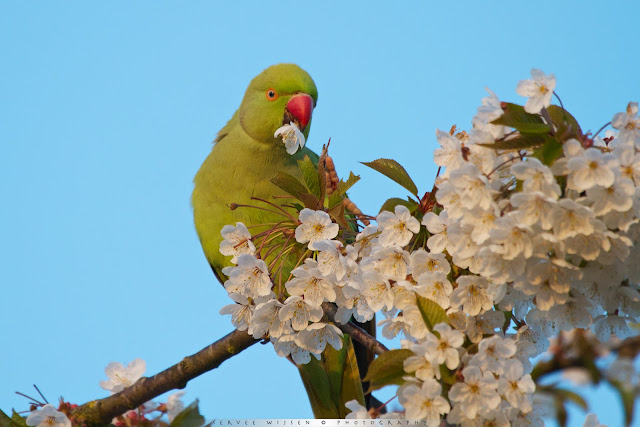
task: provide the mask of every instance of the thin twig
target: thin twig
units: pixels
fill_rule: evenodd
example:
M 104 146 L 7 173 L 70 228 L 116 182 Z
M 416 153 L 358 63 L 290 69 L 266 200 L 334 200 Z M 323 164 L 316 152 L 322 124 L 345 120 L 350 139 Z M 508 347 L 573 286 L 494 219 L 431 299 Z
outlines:
M 595 139 L 596 136 L 603 130 L 613 122 L 609 122 L 605 124 L 593 135 L 593 139 Z

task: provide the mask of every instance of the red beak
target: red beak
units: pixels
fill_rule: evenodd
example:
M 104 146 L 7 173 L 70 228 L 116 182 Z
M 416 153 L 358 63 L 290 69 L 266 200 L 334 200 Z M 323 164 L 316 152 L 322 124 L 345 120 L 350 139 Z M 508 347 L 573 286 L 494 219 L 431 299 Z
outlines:
M 313 99 L 309 94 L 301 93 L 293 96 L 289 101 L 286 106 L 287 111 L 298 121 L 301 132 L 305 129 L 311 119 L 313 108 Z

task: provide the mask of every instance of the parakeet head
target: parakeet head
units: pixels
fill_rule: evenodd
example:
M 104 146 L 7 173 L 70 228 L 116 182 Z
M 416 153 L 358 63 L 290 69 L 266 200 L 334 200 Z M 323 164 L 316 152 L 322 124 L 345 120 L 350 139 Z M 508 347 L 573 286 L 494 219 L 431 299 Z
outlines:
M 275 131 L 284 124 L 295 122 L 307 139 L 308 136 L 312 113 L 317 101 L 317 90 L 314 82 L 308 73 L 295 64 L 276 64 L 266 69 L 252 80 L 245 94 L 239 110 L 239 118 L 241 126 L 248 135 L 259 142 L 270 143 L 278 142 L 274 136 Z

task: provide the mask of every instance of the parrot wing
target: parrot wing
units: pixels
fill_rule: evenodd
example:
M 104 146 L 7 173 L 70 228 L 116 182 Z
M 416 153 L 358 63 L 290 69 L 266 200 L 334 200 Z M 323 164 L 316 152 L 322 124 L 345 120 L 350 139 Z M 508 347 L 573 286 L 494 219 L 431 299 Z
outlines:
M 213 143 L 217 143 L 230 133 L 233 128 L 238 124 L 239 120 L 239 110 L 236 110 L 236 111 L 232 117 L 222 129 L 217 133 L 216 137 L 213 142 Z

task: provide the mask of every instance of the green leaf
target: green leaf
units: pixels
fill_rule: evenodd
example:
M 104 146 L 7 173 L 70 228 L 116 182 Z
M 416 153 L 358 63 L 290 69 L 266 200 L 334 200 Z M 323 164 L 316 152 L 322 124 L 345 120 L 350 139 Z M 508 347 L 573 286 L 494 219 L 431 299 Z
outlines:
M 340 225 L 346 228 L 350 227 L 349 223 L 345 217 L 345 209 L 344 204 L 340 203 L 329 209 L 328 214 Z
M 508 126 L 515 129 L 521 133 L 536 134 L 543 134 L 548 133 L 551 129 L 543 120 L 539 115 L 527 113 L 522 106 L 510 103 L 505 103 L 504 111 L 502 116 L 492 121 L 492 124 Z
M 455 384 L 458 380 L 456 377 L 455 372 L 448 369 L 445 364 L 440 364 L 439 369 L 441 376 L 441 381 L 445 384 L 447 384 L 451 386 Z
M 567 410 L 565 406 L 566 405 L 566 401 L 562 399 L 555 399 L 554 402 L 555 407 L 556 411 L 556 417 L 558 421 L 558 424 L 562 426 L 562 427 L 566 427 L 568 418 L 568 415 Z
M 363 162 L 361 163 L 379 172 L 388 177 L 409 191 L 413 195 L 417 197 L 418 190 L 415 184 L 405 169 L 397 161 L 390 159 L 378 159 L 371 162 Z
M 385 352 L 378 356 L 370 365 L 366 376 L 363 381 L 369 381 L 370 385 L 367 394 L 373 391 L 388 385 L 402 385 L 405 381 L 403 378 L 406 374 L 403 367 L 404 360 L 409 357 L 415 355 L 411 350 L 405 349 L 398 349 Z
M 618 393 L 621 399 L 623 406 L 625 414 L 625 425 L 630 426 L 633 419 L 634 411 L 634 405 L 635 397 L 634 392 L 632 388 L 625 388 L 621 382 L 615 381 L 609 381 L 613 387 Z
M 302 172 L 303 178 L 310 192 L 320 198 L 320 184 L 318 178 L 318 174 L 316 164 L 315 166 L 307 154 L 303 158 L 297 162 Z
M 202 427 L 205 423 L 205 418 L 199 413 L 198 402 L 197 398 L 195 401 L 177 415 L 171 423 L 170 426 L 173 427 Z
M 341 203 L 347 192 L 354 184 L 360 180 L 360 177 L 351 172 L 347 181 L 340 180 L 338 187 L 329 197 L 329 207 L 333 207 L 339 203 Z
M 347 191 L 356 183 L 360 180 L 360 176 L 352 174 L 354 173 L 350 171 L 347 181 L 340 180 L 337 190 L 334 192 L 336 192 L 342 195 L 346 194 Z
M 27 427 L 26 420 L 25 416 L 24 418 L 14 410 L 12 414 L 11 420 L 12 420 L 14 426 L 25 427 Z
M 416 294 L 416 300 L 418 308 L 425 324 L 430 331 L 433 331 L 433 327 L 439 323 L 444 323 L 449 324 L 449 319 L 444 309 L 439 305 L 433 301 Z
M 552 105 L 547 108 L 548 113 L 557 129 L 556 135 L 561 136 L 563 142 L 571 138 L 579 138 L 583 136 L 583 133 L 577 120 L 568 112 L 561 107 L 556 105 Z
M 0 411 L 0 427 L 11 427 L 22 426 L 26 426 L 26 421 L 25 421 L 21 424 L 16 423 L 14 420 L 7 415 L 1 410 Z M 22 420 L 26 420 L 25 419 L 21 417 L 18 415 Z
M 316 418 L 333 418 L 337 417 L 338 410 L 332 397 L 331 383 L 328 374 L 325 370 L 322 362 L 319 361 L 312 356 L 310 362 L 306 364 L 298 366 L 300 375 L 306 390 L 313 413 Z
M 418 205 L 413 199 L 406 200 L 398 198 L 389 198 L 382 206 L 379 212 L 386 211 L 394 212 L 395 206 L 400 205 L 406 206 L 410 212 L 414 212 Z
M 303 203 L 307 208 L 316 209 L 320 208 L 319 199 L 314 195 L 309 193 L 304 184 L 303 184 L 294 177 L 284 172 L 280 172 L 270 180 L 274 184 L 289 194 L 295 197 Z
M 487 144 L 482 143 L 477 145 L 496 150 L 502 150 L 511 151 L 528 149 L 544 145 L 551 137 L 543 134 L 522 134 L 515 137 L 504 140 L 496 141 L 495 143 Z
M 588 405 L 584 398 L 578 394 L 569 390 L 559 388 L 553 391 L 564 400 L 569 401 L 581 407 L 584 411 L 588 411 Z
M 339 351 L 330 346 L 326 348 L 322 355 L 322 360 L 325 366 L 325 370 L 328 374 L 331 383 L 332 395 L 335 401 L 339 418 L 344 418 L 350 411 L 345 407 L 345 403 L 354 399 L 364 406 L 365 402 L 361 379 L 351 338 L 345 334 L 342 339 L 343 343 L 343 348 Z
M 562 155 L 563 151 L 563 145 L 554 138 L 549 138 L 541 147 L 537 149 L 533 152 L 532 156 L 540 160 L 544 165 L 550 166 Z
M 271 178 L 271 182 L 292 196 L 296 197 L 300 194 L 309 193 L 305 186 L 301 182 L 291 175 L 284 172 L 279 172 L 275 177 Z

